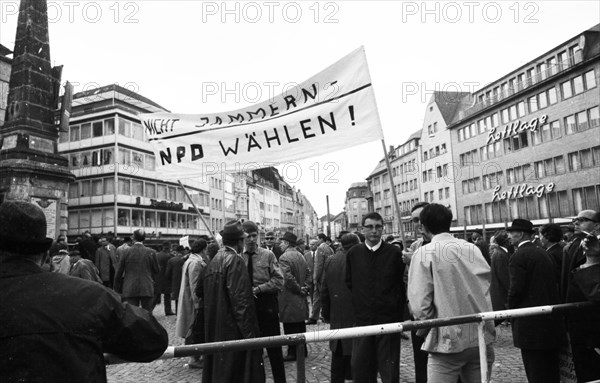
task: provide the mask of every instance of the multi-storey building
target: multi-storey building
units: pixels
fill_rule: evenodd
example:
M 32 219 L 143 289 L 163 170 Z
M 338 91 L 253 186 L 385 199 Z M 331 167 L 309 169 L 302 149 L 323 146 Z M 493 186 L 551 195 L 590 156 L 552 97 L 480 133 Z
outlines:
M 74 237 L 87 230 L 93 233 L 112 232 L 118 235 L 130 235 L 136 228 L 144 228 L 148 238 L 161 239 L 175 238 L 185 235 L 195 236 L 209 233 L 208 229 L 204 226 L 178 182 L 164 181 L 156 170 L 154 155 L 138 116 L 141 113 L 164 112 L 168 111 L 149 99 L 116 85 L 110 85 L 101 88 L 74 94 L 69 130 L 60 133 L 58 151 L 69 160 L 69 170 L 76 176 L 76 181 L 70 185 L 68 193 L 68 235 Z M 201 211 L 205 220 L 209 222 L 210 210 L 209 185 L 198 180 L 182 180 L 194 202 Z
M 10 77 L 12 66 L 12 59 L 6 56 L 13 54 L 11 50 L 0 44 L 0 126 L 3 125 L 4 120 L 6 111 Z
M 600 92 L 598 87 L 600 72 L 600 24 L 557 46 L 498 79 L 479 91 L 466 97 L 471 105 L 459 113 L 449 127 L 454 155 L 453 159 L 459 170 L 456 178 L 458 226 L 469 228 L 485 226 L 490 229 L 501 227 L 515 218 L 526 218 L 538 224 L 575 215 L 582 209 L 599 209 L 600 191 Z
M 368 182 L 357 182 L 352 184 L 346 193 L 345 204 L 345 221 L 343 227 L 348 231 L 353 232 L 361 229 L 362 218 L 369 212 L 368 205 L 368 200 L 370 193 Z
M 422 201 L 440 203 L 450 208 L 455 221 L 457 216 L 456 199 L 454 188 L 454 170 L 452 153 L 450 131 L 447 127 L 454 119 L 461 107 L 463 100 L 469 94 L 461 92 L 434 92 L 426 109 L 421 137 L 421 183 L 420 187 Z
M 419 178 L 421 175 L 420 170 L 420 143 L 422 131 L 418 130 L 409 137 L 407 141 L 396 148 L 392 156 L 390 163 L 392 171 L 392 178 L 397 196 L 397 200 L 400 208 L 403 230 L 405 237 L 411 237 L 414 230 L 414 225 L 411 220 L 410 210 L 414 204 L 420 200 L 420 185 Z M 398 220 L 392 220 L 394 227 L 393 234 L 398 235 L 400 231 L 397 226 Z

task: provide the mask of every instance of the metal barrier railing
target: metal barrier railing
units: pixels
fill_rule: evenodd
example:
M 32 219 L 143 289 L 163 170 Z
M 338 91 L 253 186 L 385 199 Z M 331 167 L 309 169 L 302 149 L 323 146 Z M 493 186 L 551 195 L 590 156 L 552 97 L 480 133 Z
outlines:
M 453 317 L 441 318 L 419 321 L 412 321 L 375 325 L 329 330 L 321 330 L 303 333 L 218 342 L 177 346 L 169 346 L 161 357 L 156 360 L 177 358 L 230 351 L 237 351 L 291 345 L 297 345 L 297 383 L 305 383 L 305 367 L 304 344 L 309 343 L 323 342 L 333 340 L 388 334 L 407 331 L 460 324 L 478 323 L 478 331 L 481 377 L 483 383 L 488 383 L 487 355 L 484 334 L 484 325 L 486 321 L 551 314 L 571 310 L 597 306 L 599 304 L 592 302 L 580 302 L 576 303 L 569 303 L 487 312 Z M 105 360 L 107 365 L 123 363 L 133 363 L 105 353 Z

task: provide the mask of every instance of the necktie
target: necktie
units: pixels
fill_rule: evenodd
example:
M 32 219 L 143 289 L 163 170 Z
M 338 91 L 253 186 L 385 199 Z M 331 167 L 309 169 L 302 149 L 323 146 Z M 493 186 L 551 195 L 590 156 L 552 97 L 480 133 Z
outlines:
M 248 253 L 248 265 L 247 265 L 251 286 L 253 285 L 253 263 L 252 259 L 253 253 Z

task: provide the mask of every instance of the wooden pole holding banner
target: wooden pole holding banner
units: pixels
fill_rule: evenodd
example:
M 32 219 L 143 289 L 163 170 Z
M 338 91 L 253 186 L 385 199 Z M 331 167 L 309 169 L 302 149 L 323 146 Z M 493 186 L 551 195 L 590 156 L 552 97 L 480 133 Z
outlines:
M 200 211 L 192 199 L 190 195 L 180 180 L 178 180 L 179 185 L 181 186 L 185 194 L 196 211 L 198 215 L 204 224 L 211 236 L 216 239 L 215 235 L 203 217 Z
M 386 148 L 386 145 L 383 137 L 381 141 L 383 148 L 384 156 L 385 158 L 389 176 L 393 201 L 395 208 L 396 214 L 398 218 L 399 229 L 402 242 L 404 243 L 405 238 L 404 237 L 404 232 L 403 227 L 400 207 L 398 203 L 397 198 L 396 191 L 392 175 L 391 167 Z

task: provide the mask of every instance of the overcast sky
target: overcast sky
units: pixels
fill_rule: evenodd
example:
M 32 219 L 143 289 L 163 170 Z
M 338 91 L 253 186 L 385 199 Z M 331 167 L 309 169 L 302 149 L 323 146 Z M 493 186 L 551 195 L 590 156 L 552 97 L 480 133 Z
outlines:
M 283 91 L 288 84 L 300 83 L 361 45 L 365 47 L 387 146 L 401 144 L 416 130 L 421 129 L 426 104 L 433 90 L 472 91 L 498 78 L 588 28 L 600 23 L 600 2 L 594 1 L 401 2 L 387 1 L 217 2 L 203 1 L 48 1 L 52 65 L 64 65 L 63 78 L 75 84 L 75 92 L 115 83 L 140 93 L 175 113 L 213 113 L 237 109 L 266 99 Z M 285 168 L 290 182 L 306 194 L 320 216 L 326 214 L 326 194 L 330 200 L 330 212 L 337 215 L 343 208 L 345 192 L 352 183 L 364 181 L 383 155 L 381 142 L 372 142 L 354 148 L 313 158 Z M 3 0 L 0 4 L 0 42 L 12 50 L 16 28 L 18 1 Z

